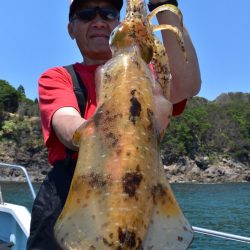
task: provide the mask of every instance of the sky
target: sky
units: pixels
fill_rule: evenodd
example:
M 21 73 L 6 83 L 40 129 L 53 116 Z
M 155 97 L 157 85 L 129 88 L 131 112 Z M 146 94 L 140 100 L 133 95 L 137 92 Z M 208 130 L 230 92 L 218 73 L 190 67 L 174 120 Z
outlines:
M 74 41 L 70 39 L 67 31 L 69 0 L 41 0 L 5 1 L 1 0 L 0 15 L 0 79 L 5 80 L 16 88 L 21 85 L 25 88 L 25 92 L 27 97 L 33 100 L 38 97 L 37 88 L 37 81 L 40 75 L 46 70 L 51 67 L 71 64 L 75 62 L 81 62 L 82 58 Z M 220 0 L 216 1 L 206 0 L 179 0 L 179 6 L 182 11 L 185 25 L 188 30 L 193 42 L 198 58 L 200 67 L 202 83 L 201 90 L 198 95 L 209 100 L 213 100 L 222 93 L 233 92 L 245 92 L 250 93 L 250 17 L 249 13 L 250 7 L 250 0 L 242 0 L 238 2 L 233 0 Z M 125 8 L 122 8 L 121 17 L 123 18 L 125 14 Z

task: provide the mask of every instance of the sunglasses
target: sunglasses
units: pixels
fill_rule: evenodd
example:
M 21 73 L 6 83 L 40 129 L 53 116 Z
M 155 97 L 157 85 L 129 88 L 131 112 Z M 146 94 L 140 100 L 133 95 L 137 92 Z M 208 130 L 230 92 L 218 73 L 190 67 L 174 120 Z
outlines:
M 74 17 L 72 17 L 71 21 L 75 19 L 78 19 L 84 22 L 88 22 L 91 21 L 99 14 L 102 19 L 106 21 L 113 21 L 119 18 L 119 13 L 117 10 L 106 8 L 94 7 L 96 8 L 85 8 L 78 12 L 76 12 Z

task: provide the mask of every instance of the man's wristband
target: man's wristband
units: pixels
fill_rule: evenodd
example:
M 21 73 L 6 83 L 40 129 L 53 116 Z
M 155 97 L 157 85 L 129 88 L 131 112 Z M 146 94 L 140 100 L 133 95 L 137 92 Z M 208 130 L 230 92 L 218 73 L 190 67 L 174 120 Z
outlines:
M 158 7 L 165 4 L 170 4 L 175 6 L 178 7 L 178 3 L 177 0 L 166 0 L 165 2 L 161 2 L 157 3 L 154 4 L 149 2 L 148 7 L 149 11 L 152 11 Z

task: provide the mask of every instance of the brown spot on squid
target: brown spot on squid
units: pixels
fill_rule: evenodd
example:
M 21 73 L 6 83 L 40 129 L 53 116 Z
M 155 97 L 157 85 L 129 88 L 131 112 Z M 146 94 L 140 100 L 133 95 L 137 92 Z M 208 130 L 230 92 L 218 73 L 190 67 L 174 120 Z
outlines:
M 126 173 L 123 177 L 123 189 L 124 193 L 128 194 L 129 197 L 134 197 L 139 186 L 141 182 L 143 177 L 141 171 L 140 173 L 139 167 L 136 172 L 130 172 Z

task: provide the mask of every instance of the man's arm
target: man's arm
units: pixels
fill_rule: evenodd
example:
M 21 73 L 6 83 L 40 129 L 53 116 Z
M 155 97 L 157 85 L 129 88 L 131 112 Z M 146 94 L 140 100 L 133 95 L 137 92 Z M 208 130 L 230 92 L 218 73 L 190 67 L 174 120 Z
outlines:
M 163 31 L 162 34 L 163 40 L 169 59 L 170 68 L 172 76 L 172 83 L 170 91 L 170 101 L 173 103 L 177 103 L 187 98 L 195 95 L 199 93 L 201 83 L 200 72 L 197 58 L 196 53 L 191 40 L 188 33 L 186 29 L 184 28 L 182 33 L 184 41 L 184 45 L 186 50 L 188 63 L 184 56 L 184 55 L 179 46 L 175 36 L 172 31 Z M 177 16 L 169 11 L 165 11 L 157 15 L 158 20 L 160 24 L 166 23 L 177 27 L 181 30 L 180 23 Z
M 170 92 L 170 101 L 173 103 L 177 103 L 183 100 L 195 95 L 199 93 L 201 82 L 200 73 L 198 61 L 195 50 L 187 30 L 184 27 L 182 34 L 184 41 L 184 45 L 186 50 L 188 63 L 181 50 L 177 41 L 174 32 L 166 30 L 162 31 L 162 36 L 163 40 L 169 60 L 171 75 L 172 73 L 172 82 Z M 169 11 L 164 11 L 157 14 L 157 17 L 159 24 L 168 24 L 177 27 L 182 32 L 182 28 L 180 22 L 177 16 L 173 13 Z M 153 4 L 157 4 L 163 1 L 155 0 L 149 1 Z

